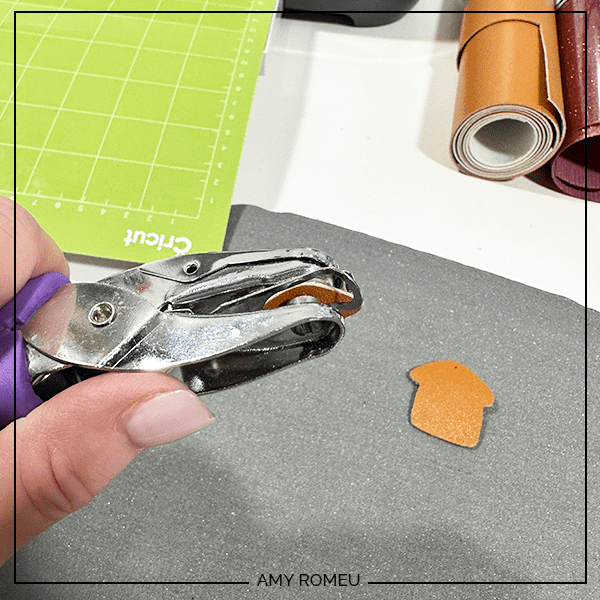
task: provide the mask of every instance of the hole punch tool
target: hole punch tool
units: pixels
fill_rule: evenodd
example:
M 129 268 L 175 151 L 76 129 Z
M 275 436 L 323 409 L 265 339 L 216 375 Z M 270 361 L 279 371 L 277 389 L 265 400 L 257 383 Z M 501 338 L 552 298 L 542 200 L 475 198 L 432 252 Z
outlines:
M 31 385 L 40 402 L 50 398 L 71 385 L 105 371 L 169 371 L 198 394 L 216 391 L 257 378 L 277 370 L 326 353 L 342 339 L 345 329 L 344 318 L 358 311 L 363 303 L 360 290 L 351 274 L 341 269 L 331 257 L 315 249 L 289 249 L 272 251 L 230 252 L 178 256 L 141 265 L 93 283 L 68 283 L 60 287 L 21 327 Z

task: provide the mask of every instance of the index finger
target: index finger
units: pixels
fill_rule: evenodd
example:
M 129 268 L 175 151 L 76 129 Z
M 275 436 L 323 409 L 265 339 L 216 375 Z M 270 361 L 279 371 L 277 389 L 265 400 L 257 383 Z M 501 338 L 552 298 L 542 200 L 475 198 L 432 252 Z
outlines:
M 0 272 L 3 276 L 0 280 L 0 306 L 4 306 L 13 296 L 15 291 L 19 291 L 28 280 L 45 273 L 52 272 L 61 272 L 68 276 L 69 268 L 67 261 L 63 253 L 51 237 L 43 230 L 32 216 L 22 207 L 10 199 L 0 196 Z

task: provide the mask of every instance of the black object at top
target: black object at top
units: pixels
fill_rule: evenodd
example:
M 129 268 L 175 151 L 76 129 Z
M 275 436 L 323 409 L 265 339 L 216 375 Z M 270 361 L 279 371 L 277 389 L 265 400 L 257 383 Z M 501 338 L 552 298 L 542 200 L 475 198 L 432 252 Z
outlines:
M 398 20 L 415 6 L 418 0 L 284 0 L 284 10 L 292 14 L 297 11 L 314 16 L 315 18 L 338 15 L 347 17 L 356 26 L 374 26 L 388 24 Z

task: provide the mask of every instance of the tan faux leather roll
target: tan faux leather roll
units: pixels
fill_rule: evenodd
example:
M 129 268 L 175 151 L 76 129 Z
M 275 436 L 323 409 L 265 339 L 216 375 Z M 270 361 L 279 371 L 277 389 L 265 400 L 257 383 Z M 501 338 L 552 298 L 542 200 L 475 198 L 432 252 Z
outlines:
M 453 126 L 451 149 L 452 157 L 461 171 L 483 178 L 495 180 L 507 180 L 532 172 L 545 163 L 556 153 L 565 136 L 565 122 L 556 23 L 553 0 L 470 0 L 467 5 L 460 36 L 458 58 L 459 78 Z

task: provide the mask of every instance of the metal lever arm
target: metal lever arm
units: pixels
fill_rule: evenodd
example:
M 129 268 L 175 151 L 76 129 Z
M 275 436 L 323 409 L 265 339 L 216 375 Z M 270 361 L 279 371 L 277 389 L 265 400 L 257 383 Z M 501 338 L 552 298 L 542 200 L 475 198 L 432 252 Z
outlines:
M 211 391 L 249 380 L 330 350 L 344 336 L 344 315 L 355 313 L 362 304 L 360 291 L 353 278 L 324 253 L 309 248 L 241 253 L 216 253 L 175 257 L 136 267 L 97 282 L 65 285 L 37 311 L 21 331 L 26 344 L 32 383 L 36 391 L 48 397 L 80 380 L 108 370 L 174 372 L 197 393 Z
M 199 392 L 206 389 L 197 382 L 208 362 L 219 360 L 228 373 L 217 381 L 212 377 L 212 389 L 222 388 L 258 375 L 257 366 L 265 373 L 328 351 L 342 338 L 344 330 L 343 319 L 336 310 L 326 305 L 311 303 L 285 306 L 277 309 L 227 315 L 197 316 L 193 314 L 157 311 L 137 296 L 102 284 L 69 284 L 60 289 L 58 293 L 38 311 L 22 331 L 28 346 L 29 367 L 35 390 L 41 382 L 48 388 L 47 376 L 60 371 L 60 379 L 72 383 L 107 370 L 132 371 L 170 371 L 178 367 L 188 367 L 182 371 L 184 381 Z M 115 310 L 106 323 L 96 324 L 93 313 L 99 305 L 109 305 Z M 243 352 L 245 359 L 234 368 L 234 360 L 221 358 L 233 354 L 239 358 Z

